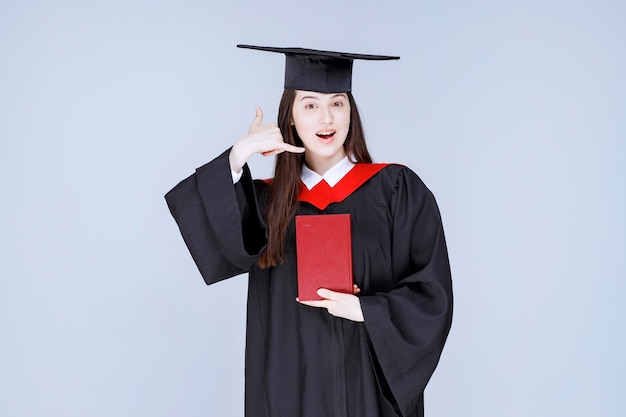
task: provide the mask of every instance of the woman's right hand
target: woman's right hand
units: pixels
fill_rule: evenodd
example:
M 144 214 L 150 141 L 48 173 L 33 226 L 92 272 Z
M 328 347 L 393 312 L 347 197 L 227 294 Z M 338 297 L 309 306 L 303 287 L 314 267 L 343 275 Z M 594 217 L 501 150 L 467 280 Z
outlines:
M 263 114 L 261 108 L 257 106 L 255 119 L 249 129 L 248 133 L 237 141 L 233 146 L 229 155 L 229 160 L 232 171 L 239 173 L 250 157 L 256 153 L 266 156 L 278 154 L 286 151 L 294 153 L 303 153 L 306 149 L 285 143 L 278 126 L 274 123 L 262 125 Z

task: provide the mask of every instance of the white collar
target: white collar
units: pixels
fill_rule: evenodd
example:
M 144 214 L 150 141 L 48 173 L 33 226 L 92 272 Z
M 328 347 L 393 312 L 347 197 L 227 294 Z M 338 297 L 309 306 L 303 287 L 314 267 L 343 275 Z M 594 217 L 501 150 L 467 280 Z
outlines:
M 325 172 L 323 176 L 320 175 L 303 164 L 301 175 L 301 179 L 305 186 L 310 190 L 324 179 L 332 188 L 356 165 L 346 156 L 334 166 Z

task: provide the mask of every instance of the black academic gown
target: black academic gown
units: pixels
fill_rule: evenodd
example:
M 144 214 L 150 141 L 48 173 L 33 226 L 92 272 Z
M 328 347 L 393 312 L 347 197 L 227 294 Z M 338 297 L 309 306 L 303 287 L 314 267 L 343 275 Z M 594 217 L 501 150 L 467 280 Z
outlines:
M 258 256 L 265 248 L 267 233 L 260 212 L 270 186 L 267 182 L 253 181 L 246 165 L 242 179 L 236 185 L 232 184 L 227 151 L 178 185 L 166 195 L 169 208 L 206 283 L 210 284 L 244 272 L 249 272 L 245 373 L 245 412 L 247 417 L 414 417 L 423 415 L 423 391 L 437 364 L 451 324 L 452 308 L 452 287 L 446 246 L 438 208 L 432 194 L 410 169 L 397 165 L 387 165 L 348 195 L 341 195 L 322 209 L 306 201 L 300 201 L 298 214 L 346 213 L 351 214 L 354 281 L 361 289 L 359 296 L 365 320 L 363 324 L 332 316 L 326 310 L 302 305 L 295 301 L 297 288 L 294 221 L 290 224 L 286 239 L 286 263 L 266 270 L 257 265 Z M 349 172 L 339 183 L 353 180 Z

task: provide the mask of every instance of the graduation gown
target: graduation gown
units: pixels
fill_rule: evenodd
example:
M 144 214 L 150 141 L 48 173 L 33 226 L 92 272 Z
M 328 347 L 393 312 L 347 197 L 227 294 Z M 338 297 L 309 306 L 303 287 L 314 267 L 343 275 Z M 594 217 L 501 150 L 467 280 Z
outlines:
M 257 261 L 267 242 L 266 226 L 260 213 L 271 183 L 253 180 L 246 165 L 240 181 L 233 186 L 227 151 L 177 185 L 165 197 L 190 252 L 207 285 L 249 271 L 245 365 L 245 416 L 250 417 L 414 417 L 423 415 L 423 391 L 438 362 L 451 324 L 452 310 L 452 287 L 446 246 L 440 216 L 434 197 L 418 177 L 407 167 L 391 164 L 374 169 L 375 174 L 359 174 L 359 163 L 333 188 L 304 191 L 297 214 L 349 213 L 351 217 L 354 280 L 361 290 L 359 296 L 364 317 L 361 323 L 331 316 L 325 309 L 306 306 L 297 302 L 297 283 L 294 220 L 289 226 L 286 238 L 286 261 L 277 267 L 259 268 Z

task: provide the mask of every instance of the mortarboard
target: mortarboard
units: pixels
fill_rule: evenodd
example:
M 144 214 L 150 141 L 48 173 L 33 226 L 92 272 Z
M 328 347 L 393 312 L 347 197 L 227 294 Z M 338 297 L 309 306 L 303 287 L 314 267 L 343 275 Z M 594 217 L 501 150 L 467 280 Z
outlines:
M 247 45 L 236 45 L 240 48 L 282 53 L 286 55 L 285 78 L 284 88 L 318 92 L 323 93 L 337 93 L 351 91 L 352 70 L 353 60 L 395 60 L 400 58 L 395 56 L 372 55 L 338 52 L 299 48 L 266 47 Z

